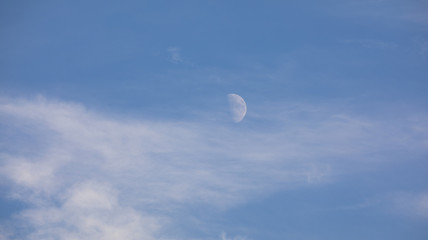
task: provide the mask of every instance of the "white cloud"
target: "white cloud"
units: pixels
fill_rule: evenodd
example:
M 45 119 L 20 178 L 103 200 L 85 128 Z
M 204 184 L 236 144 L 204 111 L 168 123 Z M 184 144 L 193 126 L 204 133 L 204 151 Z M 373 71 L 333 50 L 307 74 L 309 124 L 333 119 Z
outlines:
M 428 218 L 428 193 L 424 192 L 417 193 L 401 192 L 395 194 L 391 196 L 391 200 L 393 205 L 393 209 L 396 213 L 419 217 Z
M 334 209 L 350 211 L 359 211 L 364 209 L 375 208 L 380 209 L 391 214 L 400 215 L 411 217 L 415 217 L 428 218 L 428 192 L 412 192 L 400 191 L 402 192 L 384 193 L 379 195 L 371 198 L 369 198 L 362 202 L 350 205 L 344 206 L 340 206 Z
M 140 213 L 131 208 L 120 206 L 118 203 L 116 194 L 112 193 L 111 189 L 103 184 L 95 182 L 85 182 L 72 187 L 61 200 L 58 206 L 47 206 L 26 210 L 19 215 L 19 219 L 31 224 L 36 229 L 27 236 L 28 239 L 58 239 L 62 240 L 69 239 L 92 239 L 109 240 L 124 239 L 128 240 L 135 239 L 153 239 L 154 232 L 157 228 L 157 220 L 150 217 L 145 217 Z
M 394 49 L 398 47 L 398 44 L 394 43 L 395 42 L 390 42 L 374 39 L 348 39 L 343 41 L 344 43 L 351 44 L 359 45 L 366 48 L 379 49 Z
M 382 21 L 383 24 L 396 24 L 397 22 L 401 24 L 405 23 L 409 24 L 428 25 L 428 14 L 426 1 L 413 1 L 391 0 L 358 0 L 356 1 L 334 1 L 335 5 L 326 5 L 333 14 L 347 17 L 362 16 L 369 17 L 371 20 L 376 19 L 388 20 L 386 21 Z
M 237 236 L 230 238 L 229 236 L 228 238 L 226 233 L 222 233 L 221 236 L 221 240 L 246 240 L 247 238 L 241 236 Z
M 426 56 L 428 53 L 428 40 L 423 40 L 421 44 L 420 45 L 420 53 L 422 56 Z
M 324 182 L 339 172 L 353 171 L 360 161 L 390 160 L 394 153 L 385 155 L 389 150 L 411 145 L 415 151 L 426 151 L 426 145 L 420 145 L 421 139 L 426 141 L 427 135 L 419 131 L 415 122 L 399 123 L 360 118 L 318 106 L 290 105 L 270 109 L 265 106 L 253 106 L 247 120 L 250 127 L 252 121 L 259 121 L 258 128 L 223 124 L 188 122 L 148 121 L 141 119 L 114 118 L 87 110 L 81 105 L 39 98 L 34 100 L 3 99 L 0 103 L 0 112 L 2 124 L 12 127 L 16 136 L 25 132 L 25 143 L 20 151 L 7 151 L 21 144 L 20 139 L 4 143 L 1 159 L 1 176 L 11 185 L 10 196 L 26 202 L 32 206 L 20 213 L 17 221 L 30 226 L 27 239 L 154 239 L 162 228 L 161 237 L 168 237 L 168 224 L 177 224 L 180 220 L 170 217 L 177 208 L 200 204 L 216 208 L 225 208 L 270 192 L 304 185 Z M 374 152 L 378 159 L 366 160 Z
M 178 63 L 183 62 L 183 60 L 181 56 L 181 49 L 177 47 L 169 47 L 167 50 L 170 55 L 170 61 L 174 63 Z
M 10 164 L 6 166 L 3 170 L 4 174 L 11 178 L 15 182 L 26 187 L 33 188 L 43 188 L 47 187 L 52 184 L 53 172 L 53 166 L 49 164 L 43 163 L 42 164 L 38 163 L 27 162 L 26 160 L 12 159 Z M 39 169 L 36 172 L 35 169 Z

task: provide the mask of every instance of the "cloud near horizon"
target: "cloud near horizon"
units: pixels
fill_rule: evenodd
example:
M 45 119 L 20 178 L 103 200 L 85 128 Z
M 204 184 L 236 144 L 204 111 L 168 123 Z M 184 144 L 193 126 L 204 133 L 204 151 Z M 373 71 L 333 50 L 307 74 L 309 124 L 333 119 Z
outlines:
M 401 120 L 385 122 L 374 119 L 360 118 L 348 113 L 336 112 L 328 107 L 286 104 L 273 110 L 262 106 L 254 106 L 253 119 L 259 120 L 264 116 L 277 127 L 274 131 L 264 128 L 249 128 L 221 123 L 203 123 L 196 121 L 159 121 L 113 117 L 86 109 L 83 105 L 38 97 L 34 99 L 17 99 L 5 98 L 0 101 L 1 128 L 9 129 L 2 138 L 1 167 L 0 176 L 8 187 L 8 197 L 26 203 L 28 207 L 15 214 L 14 225 L 26 227 L 1 233 L 5 236 L 33 239 L 169 239 L 168 226 L 180 223 L 173 211 L 195 205 L 203 205 L 213 209 L 226 209 L 246 201 L 278 191 L 337 180 L 339 174 L 356 171 L 361 161 L 401 161 L 393 149 L 411 147 L 422 153 L 427 153 L 427 129 L 423 127 L 423 116 L 406 123 Z

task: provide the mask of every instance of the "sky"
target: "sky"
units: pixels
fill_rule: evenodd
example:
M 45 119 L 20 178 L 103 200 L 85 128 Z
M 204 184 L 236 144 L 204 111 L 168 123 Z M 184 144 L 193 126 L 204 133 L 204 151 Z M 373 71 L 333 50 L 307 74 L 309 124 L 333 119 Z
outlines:
M 225 1 L 108 1 L 0 1 L 0 239 L 61 240 L 81 239 L 166 240 L 254 240 L 409 239 L 428 239 L 428 4 L 425 0 Z M 233 93 L 242 96 L 247 106 L 246 116 L 240 123 L 232 120 L 227 95 Z

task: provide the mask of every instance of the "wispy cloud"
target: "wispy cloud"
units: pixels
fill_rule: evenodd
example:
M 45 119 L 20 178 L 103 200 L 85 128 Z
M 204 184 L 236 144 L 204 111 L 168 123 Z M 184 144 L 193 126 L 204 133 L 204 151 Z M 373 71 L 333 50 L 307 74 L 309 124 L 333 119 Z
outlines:
M 247 238 L 241 236 L 229 237 L 228 237 L 226 233 L 222 233 L 221 236 L 221 240 L 247 240 Z
M 420 54 L 423 56 L 427 56 L 428 54 L 428 40 L 425 40 L 425 38 L 422 42 L 421 44 L 420 42 Z
M 383 19 L 390 23 L 397 23 L 397 22 L 410 24 L 427 25 L 428 23 L 428 12 L 427 3 L 424 1 L 412 1 L 390 0 L 361 0 L 357 1 L 334 1 L 337 2 L 330 12 L 336 15 L 347 16 L 366 16 L 366 17 Z
M 349 44 L 359 45 L 366 48 L 383 49 L 394 49 L 398 47 L 398 44 L 397 44 L 393 42 L 388 42 L 380 40 L 370 39 L 348 39 L 343 41 L 343 42 Z
M 421 138 L 426 141 L 427 133 L 419 131 L 415 123 L 392 122 L 387 123 L 338 112 L 327 107 L 303 105 L 263 106 L 253 106 L 247 120 L 248 127 L 215 123 L 157 121 L 112 117 L 91 111 L 79 104 L 51 100 L 42 97 L 35 99 L 2 99 L 0 103 L 0 113 L 2 124 L 12 128 L 14 136 L 25 135 L 25 138 L 9 138 L 14 140 L 2 143 L 4 149 L 1 153 L 1 176 L 10 187 L 9 197 L 29 203 L 30 207 L 17 215 L 16 222 L 27 224 L 27 236 L 32 239 L 67 239 L 72 238 L 115 239 L 150 239 L 160 236 L 168 237 L 167 225 L 179 223 L 172 213 L 175 209 L 197 204 L 223 209 L 273 191 L 324 182 L 340 172 L 349 171 L 374 152 L 383 155 L 375 161 L 385 161 L 395 157 L 387 152 L 398 147 L 413 146 L 413 150 L 425 152 L 427 146 L 420 143 Z M 257 121 L 261 127 L 251 128 L 251 121 Z M 343 161 L 347 162 L 348 168 L 342 166 Z
M 403 214 L 410 216 L 414 216 L 419 217 L 428 218 L 428 193 L 426 192 L 410 193 L 412 192 L 401 192 L 391 195 L 390 197 L 393 208 L 392 209 L 394 213 Z
M 359 203 L 354 204 L 350 205 L 337 207 L 336 209 L 340 210 L 351 211 L 360 211 L 366 209 L 373 209 L 375 208 L 387 212 L 391 214 L 409 216 L 407 217 L 428 218 L 428 193 L 423 191 L 418 192 L 400 191 L 401 192 L 383 193 L 374 197 L 365 200 Z
M 179 63 L 183 62 L 183 60 L 181 56 L 181 49 L 177 47 L 169 47 L 167 50 L 170 55 L 170 61 L 173 63 Z

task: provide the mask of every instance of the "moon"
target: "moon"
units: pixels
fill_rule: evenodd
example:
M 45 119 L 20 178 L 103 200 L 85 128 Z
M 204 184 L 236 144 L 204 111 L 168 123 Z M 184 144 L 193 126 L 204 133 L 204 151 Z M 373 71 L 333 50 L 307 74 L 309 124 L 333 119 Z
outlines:
M 247 111 L 247 107 L 245 102 L 243 98 L 237 94 L 231 93 L 232 94 L 228 94 L 229 108 L 232 116 L 232 120 L 236 123 L 242 121 L 245 116 Z

